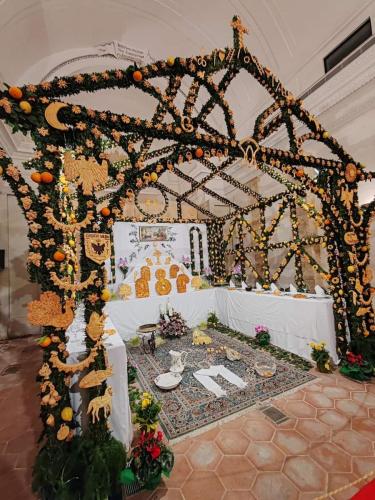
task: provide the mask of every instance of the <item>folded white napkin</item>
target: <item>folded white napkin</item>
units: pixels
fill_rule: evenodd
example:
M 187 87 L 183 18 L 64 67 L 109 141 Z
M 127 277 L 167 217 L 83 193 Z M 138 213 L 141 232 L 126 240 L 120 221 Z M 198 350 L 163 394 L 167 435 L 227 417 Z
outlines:
M 240 388 L 244 388 L 247 386 L 247 382 L 246 382 L 224 366 L 225 365 L 212 365 L 207 369 L 201 369 L 193 373 L 194 377 L 208 390 L 214 393 L 217 397 L 221 397 L 226 395 L 226 391 L 219 386 L 211 377 L 215 377 L 220 375 L 224 378 L 229 382 L 235 385 Z
M 230 280 L 229 285 L 232 289 L 233 287 L 234 289 L 235 285 L 232 280 Z
M 260 286 L 259 282 L 256 282 L 256 290 L 261 291 L 263 289 L 261 285 Z
M 325 291 L 318 285 L 315 286 L 315 291 L 316 295 L 321 296 L 325 296 Z
M 245 290 L 247 288 L 247 284 L 243 281 L 242 280 L 241 287 L 241 288 Z
M 271 283 L 270 288 L 271 291 L 273 292 L 278 290 L 278 287 L 273 283 Z
M 293 293 L 297 293 L 297 290 L 293 284 L 290 284 L 290 292 Z

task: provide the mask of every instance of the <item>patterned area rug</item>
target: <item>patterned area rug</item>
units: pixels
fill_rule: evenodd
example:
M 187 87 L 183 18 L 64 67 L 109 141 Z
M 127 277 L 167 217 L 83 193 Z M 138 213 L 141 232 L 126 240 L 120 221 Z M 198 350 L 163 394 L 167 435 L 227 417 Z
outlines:
M 143 390 L 151 392 L 163 405 L 160 415 L 160 422 L 168 438 L 173 439 L 200 428 L 220 419 L 290 390 L 315 378 L 313 375 L 290 364 L 272 357 L 277 367 L 275 375 L 269 379 L 260 377 L 253 368 L 254 363 L 271 357 L 268 353 L 252 348 L 242 341 L 211 329 L 205 332 L 213 339 L 213 343 L 208 347 L 216 349 L 223 345 L 242 353 L 242 359 L 238 361 L 230 361 L 226 359 L 225 353 L 217 353 L 209 354 L 206 346 L 193 346 L 191 333 L 179 339 L 169 339 L 161 346 L 156 349 L 155 356 L 143 353 L 140 347 L 128 348 L 129 361 L 138 369 L 137 377 Z M 193 372 L 200 369 L 219 364 L 223 365 L 247 382 L 246 389 L 241 389 L 231 384 L 220 376 L 213 378 L 217 383 L 227 391 L 227 395 L 221 398 L 217 398 L 194 378 Z M 162 391 L 153 382 L 158 375 L 169 371 L 170 363 L 169 350 L 184 351 L 189 352 L 181 384 L 175 389 L 171 391 Z

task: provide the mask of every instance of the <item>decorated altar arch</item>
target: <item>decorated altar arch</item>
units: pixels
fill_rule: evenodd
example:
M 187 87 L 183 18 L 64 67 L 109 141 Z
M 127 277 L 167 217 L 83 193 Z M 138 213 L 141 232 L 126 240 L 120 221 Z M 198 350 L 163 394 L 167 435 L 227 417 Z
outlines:
M 326 281 L 333 301 L 337 354 L 342 359 L 349 345 L 367 357 L 371 356 L 375 328 L 372 304 L 372 272 L 369 266 L 369 226 L 375 203 L 363 209 L 358 204 L 358 183 L 373 179 L 374 175 L 352 157 L 282 84 L 244 45 L 245 28 L 236 15 L 232 20 L 233 46 L 190 58 L 170 57 L 147 66 L 57 78 L 50 82 L 9 88 L 0 94 L 0 118 L 17 131 L 29 133 L 35 144 L 35 155 L 19 170 L 2 149 L 0 156 L 0 175 L 11 187 L 27 220 L 30 245 L 27 263 L 31 280 L 40 284 L 41 297 L 29 305 L 29 318 L 32 324 L 43 327 L 43 364 L 39 372 L 42 398 L 43 444 L 35 467 L 36 487 L 45 498 L 52 498 L 56 488 L 66 488 L 66 498 L 75 498 L 79 489 L 93 489 L 97 498 L 107 498 L 125 460 L 122 446 L 109 434 L 107 419 L 111 406 L 111 390 L 107 385 L 108 369 L 102 337 L 104 330 L 103 308 L 110 297 L 108 286 L 116 263 L 111 262 L 111 273 L 106 273 L 104 262 L 110 257 L 113 246 L 112 228 L 116 221 L 134 222 L 133 217 L 125 216 L 124 209 L 137 201 L 139 193 L 149 186 L 158 188 L 166 204 L 159 213 L 149 216 L 142 208 L 135 222 L 166 223 L 206 223 L 210 266 L 218 283 L 226 276 L 225 255 L 233 255 L 242 275 L 248 270 L 266 291 L 275 283 L 293 258 L 295 266 L 295 283 L 299 289 L 304 289 L 303 260 Z M 252 137 L 237 138 L 232 112 L 224 94 L 240 70 L 246 71 L 266 89 L 273 103 L 256 118 Z M 115 88 L 127 89 L 132 86 L 153 97 L 157 107 L 151 120 L 62 102 L 68 96 L 81 92 Z M 81 436 L 76 432 L 77 422 L 72 415 L 69 391 L 72 375 L 90 370 L 91 382 L 87 386 L 89 426 Z M 238 157 L 244 160 L 244 168 L 257 169 L 279 182 L 283 190 L 270 198 L 241 183 L 227 171 Z M 68 362 L 66 330 L 72 322 L 79 302 L 84 305 L 86 357 L 73 364 Z M 245 207 L 211 190 L 209 181 L 218 176 L 249 198 Z M 71 470 L 72 482 L 61 485 L 58 479 L 73 455 L 83 458 L 78 467 L 85 469 L 85 482 L 76 484 L 77 471 Z M 198 190 L 229 208 L 227 215 L 218 216 L 190 196 Z M 272 237 L 283 215 L 289 211 L 293 239 L 272 243 Z M 268 145 L 269 136 L 283 125 L 288 131 L 289 149 L 278 149 Z M 328 147 L 334 158 L 321 158 L 303 151 L 304 144 L 312 139 Z M 297 214 L 299 207 L 317 225 L 317 234 L 301 235 Z M 178 192 L 162 181 L 164 172 L 172 173 L 190 185 L 186 192 Z M 216 105 L 223 111 L 225 133 L 217 131 L 208 118 Z M 309 248 L 316 243 L 327 249 L 328 270 L 315 259 Z M 207 174 L 198 181 L 184 170 L 194 158 Z M 174 102 L 185 77 L 190 80 L 183 109 L 179 109 Z M 286 253 L 275 270 L 269 268 L 269 251 L 283 248 Z M 116 162 L 110 162 L 110 150 L 121 147 L 126 159 Z M 198 91 L 205 87 L 208 97 L 198 111 Z M 266 208 L 277 203 L 277 210 L 269 224 L 266 218 Z M 176 216 L 165 218 L 170 198 L 174 200 Z M 153 78 L 169 79 L 163 91 L 154 83 Z M 196 210 L 196 218 L 184 217 L 185 205 Z M 301 136 L 296 133 L 296 123 L 303 123 L 305 131 Z M 257 211 L 259 215 L 256 228 L 250 214 Z M 168 141 L 165 147 L 154 146 L 157 140 Z M 237 238 L 232 250 L 228 243 L 235 233 Z M 317 202 L 305 201 L 308 193 Z M 24 170 L 31 170 L 31 184 Z M 229 230 L 224 235 L 224 224 L 229 222 Z M 245 244 L 246 234 L 253 239 Z M 219 84 L 212 78 L 220 75 Z

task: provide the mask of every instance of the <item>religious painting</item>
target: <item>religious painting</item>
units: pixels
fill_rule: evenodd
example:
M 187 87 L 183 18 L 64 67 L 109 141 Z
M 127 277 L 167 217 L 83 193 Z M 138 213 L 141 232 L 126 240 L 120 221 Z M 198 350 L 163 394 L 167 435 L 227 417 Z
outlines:
M 139 226 L 139 240 L 142 242 L 152 242 L 167 241 L 169 238 L 169 232 L 167 226 L 162 226 L 151 225 L 147 226 Z

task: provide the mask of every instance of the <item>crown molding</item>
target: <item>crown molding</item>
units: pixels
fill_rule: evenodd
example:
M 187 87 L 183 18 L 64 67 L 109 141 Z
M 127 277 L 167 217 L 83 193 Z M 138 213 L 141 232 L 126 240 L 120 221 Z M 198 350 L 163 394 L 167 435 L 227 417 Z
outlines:
M 375 45 L 372 46 L 317 89 L 304 100 L 304 107 L 317 117 L 322 115 L 345 99 L 353 94 L 370 82 L 375 79 Z M 337 128 L 353 120 L 353 112 L 357 117 L 374 105 L 373 95 L 372 91 L 360 106 L 348 106 L 348 111 L 341 114 L 340 123 L 335 122 L 334 127 Z M 287 139 L 287 133 L 284 127 L 277 131 L 267 138 L 267 144 L 271 147 L 277 147 Z M 304 125 L 299 122 L 295 127 L 296 132 L 304 130 Z

